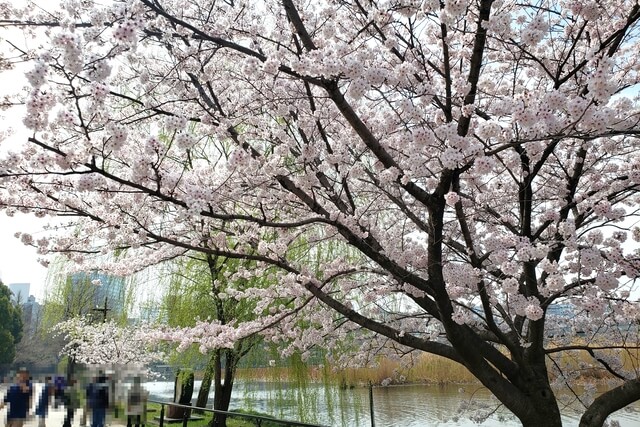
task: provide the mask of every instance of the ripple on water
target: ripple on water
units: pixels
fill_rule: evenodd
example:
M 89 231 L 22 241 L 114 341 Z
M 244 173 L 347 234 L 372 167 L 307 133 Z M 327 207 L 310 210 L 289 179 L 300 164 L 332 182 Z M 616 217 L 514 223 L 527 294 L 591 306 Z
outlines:
M 374 387 L 373 394 L 376 427 L 428 427 L 432 426 L 451 427 L 491 426 L 516 427 L 521 425 L 518 420 L 502 407 L 494 411 L 498 404 L 494 397 L 483 388 L 472 385 L 408 385 L 404 386 Z M 368 388 L 357 388 L 345 390 L 330 389 L 330 404 L 325 397 L 325 387 L 318 385 L 307 394 L 306 399 L 315 399 L 312 403 L 302 400 L 305 413 L 315 415 L 315 419 L 307 418 L 307 422 L 316 422 L 333 426 L 355 427 L 370 426 Z M 300 419 L 301 400 L 296 399 L 294 391 L 285 385 L 254 381 L 250 382 L 238 382 L 234 388 L 232 408 L 250 408 L 282 418 L 296 420 Z M 618 411 L 612 418 L 620 422 L 620 427 L 640 427 L 640 404 L 635 404 L 630 409 Z M 146 384 L 152 398 L 163 400 L 171 400 L 173 393 L 173 382 L 151 382 Z M 563 424 L 568 427 L 577 426 L 579 417 L 577 412 L 569 408 L 563 410 Z M 473 415 L 483 410 L 495 412 L 484 422 L 479 424 L 468 418 L 469 414 Z M 455 417 L 461 406 L 467 406 L 466 416 Z M 196 381 L 194 393 L 195 398 L 201 382 Z

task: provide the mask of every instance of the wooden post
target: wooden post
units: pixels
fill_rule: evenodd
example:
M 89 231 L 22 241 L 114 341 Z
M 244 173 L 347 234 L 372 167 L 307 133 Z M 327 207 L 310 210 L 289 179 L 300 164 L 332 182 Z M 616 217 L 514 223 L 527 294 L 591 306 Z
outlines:
M 374 414 L 373 392 L 372 384 L 370 380 L 369 383 L 369 401 L 370 411 L 371 427 L 375 427 Z
M 159 427 L 164 427 L 164 421 L 165 405 L 163 404 L 161 405 L 160 416 L 160 420 Z

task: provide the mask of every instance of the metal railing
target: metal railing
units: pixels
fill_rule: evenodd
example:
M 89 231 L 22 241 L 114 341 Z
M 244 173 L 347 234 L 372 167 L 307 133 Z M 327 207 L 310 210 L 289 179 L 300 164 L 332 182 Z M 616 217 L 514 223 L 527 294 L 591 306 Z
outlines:
M 256 427 L 260 427 L 266 422 L 280 426 L 313 427 L 327 427 L 322 425 L 286 420 L 281 420 L 267 416 L 262 416 L 230 411 L 225 411 L 184 405 L 172 402 L 157 401 L 149 398 L 148 402 L 156 403 L 161 405 L 159 420 L 159 426 L 164 427 L 165 422 L 165 406 L 170 406 L 179 407 L 187 409 L 182 416 L 182 427 L 188 427 L 188 422 L 193 411 L 204 411 L 216 414 L 224 415 L 228 418 L 243 418 L 255 422 Z

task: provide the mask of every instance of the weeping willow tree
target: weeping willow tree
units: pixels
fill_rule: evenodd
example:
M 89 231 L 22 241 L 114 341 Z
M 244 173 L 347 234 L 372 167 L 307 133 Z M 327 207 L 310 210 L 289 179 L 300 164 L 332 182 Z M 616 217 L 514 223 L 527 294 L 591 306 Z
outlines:
M 199 322 L 213 322 L 220 325 L 249 323 L 268 312 L 274 307 L 294 306 L 292 298 L 280 298 L 269 293 L 278 277 L 266 271 L 256 276 L 256 261 L 235 259 L 210 254 L 192 253 L 175 260 L 169 265 L 169 285 L 161 305 L 162 314 L 170 327 L 192 327 Z M 204 360 L 205 365 L 202 382 L 196 402 L 197 407 L 206 408 L 211 388 L 214 389 L 213 409 L 224 411 L 228 410 L 238 367 L 247 355 L 275 353 L 277 358 L 281 354 L 300 354 L 313 350 L 309 348 L 301 349 L 300 344 L 295 338 L 287 338 L 274 344 L 273 336 L 287 337 L 286 331 L 298 331 L 298 336 L 313 328 L 315 324 L 293 310 L 288 318 L 282 318 L 280 325 L 272 324 L 269 330 L 259 330 L 235 341 L 233 347 L 210 347 L 197 342 L 187 348 L 182 348 L 178 356 L 182 363 L 196 364 Z M 331 242 L 315 247 L 299 236 L 296 244 L 289 247 L 283 257 L 304 259 L 309 268 L 315 271 L 328 259 L 354 256 L 341 245 Z M 283 362 L 289 360 L 291 369 L 300 373 L 298 358 L 282 357 Z M 218 415 L 212 421 L 212 426 L 219 427 L 226 425 L 226 417 Z M 264 241 L 269 241 L 274 236 L 264 236 Z M 293 375 L 302 381 L 303 376 Z
M 362 365 L 375 363 L 379 352 L 360 353 L 356 359 L 355 354 L 362 349 L 362 341 L 367 339 L 366 333 L 358 328 L 338 339 L 332 333 L 333 329 L 344 328 L 344 318 L 329 315 L 331 326 L 327 327 L 327 312 L 319 315 L 313 301 L 309 301 L 304 310 L 294 313 L 263 331 L 263 338 L 243 359 L 240 364 L 241 371 L 239 376 L 244 379 L 244 405 L 248 410 L 256 409 L 265 410 L 262 406 L 253 408 L 253 403 L 257 401 L 257 395 L 266 392 L 267 413 L 280 418 L 297 417 L 298 421 L 315 423 L 328 421 L 319 417 L 321 413 L 326 414 L 331 425 L 342 425 L 349 419 L 359 420 L 366 412 L 360 394 L 351 392 L 347 389 L 342 369 L 351 363 Z M 313 275 L 329 277 L 332 273 L 324 268 L 334 261 L 354 260 L 360 255 L 341 242 L 324 238 L 311 242 L 303 236 L 297 236 L 283 256 L 302 262 Z M 354 305 L 364 306 L 369 304 L 355 274 L 351 286 L 351 299 Z M 320 336 L 318 341 L 307 340 L 310 335 Z M 283 298 L 279 303 L 286 305 L 292 301 Z
M 350 358 L 347 354 L 353 354 L 355 338 L 349 335 L 338 341 L 332 334 L 333 329 L 344 328 L 344 318 L 335 314 L 332 326 L 326 322 L 327 315 L 311 297 L 302 303 L 289 296 L 285 297 L 273 293 L 274 285 L 278 278 L 278 274 L 270 274 L 270 269 L 260 271 L 257 261 L 231 258 L 212 254 L 188 253 L 168 264 L 169 285 L 161 304 L 162 316 L 170 327 L 187 329 L 203 322 L 218 326 L 247 324 L 276 310 L 287 315 L 273 316 L 270 324 L 234 341 L 233 346 L 216 346 L 206 342 L 215 333 L 205 332 L 200 335 L 200 339 L 179 337 L 181 343 L 193 340 L 193 345 L 179 347 L 181 353 L 174 355 L 183 365 L 204 363 L 203 377 L 196 403 L 197 407 L 206 408 L 211 387 L 214 391 L 213 409 L 228 411 L 239 365 L 247 366 L 257 353 L 263 359 L 267 354 L 270 360 L 264 360 L 253 367 L 268 366 L 275 361 L 286 370 L 285 377 L 292 381 L 296 404 L 306 412 L 297 415 L 306 418 L 309 407 L 301 402 L 314 402 L 314 385 L 306 373 L 310 355 L 314 355 L 315 363 L 326 367 L 327 359 Z M 292 236 L 292 244 L 279 254 L 284 258 L 296 259 L 304 263 L 313 274 L 330 276 L 331 272 L 321 272 L 330 260 L 343 260 L 360 256 L 342 243 L 329 239 L 311 243 L 303 236 Z M 355 274 L 351 291 L 354 304 L 367 304 Z M 327 347 L 304 338 L 310 335 L 327 335 Z M 276 239 L 271 235 L 263 235 L 261 242 L 251 242 L 257 251 L 261 250 L 260 246 Z M 212 421 L 212 427 L 226 426 L 226 417 L 218 415 Z M 329 388 L 328 376 L 323 376 L 321 380 Z M 276 395 L 276 401 L 282 401 L 283 395 Z M 324 394 L 331 399 L 332 391 Z M 282 378 L 278 378 L 273 384 L 278 384 Z M 205 233 L 206 240 L 213 238 Z
M 250 298 L 233 299 L 226 296 L 231 288 L 227 278 L 240 268 L 252 269 L 251 261 L 229 259 L 208 254 L 195 254 L 175 261 L 170 268 L 170 282 L 168 290 L 163 299 L 162 310 L 168 324 L 175 327 L 187 327 L 195 325 L 199 321 L 215 321 L 222 325 L 232 322 L 246 321 L 256 316 L 254 311 L 256 306 L 255 300 Z M 197 398 L 196 407 L 206 408 L 212 385 L 214 390 L 213 409 L 224 411 L 228 410 L 238 365 L 244 356 L 262 340 L 259 335 L 252 335 L 236 341 L 232 348 L 220 348 L 206 349 L 201 346 L 193 345 L 180 354 L 181 361 L 194 361 L 197 357 L 196 352 L 204 353 L 205 365 L 202 382 Z M 260 281 L 267 287 L 269 278 L 265 277 L 253 277 L 242 280 L 235 279 L 233 285 L 234 292 L 240 292 L 246 288 L 260 287 Z M 210 425 L 217 427 L 226 426 L 226 416 L 217 413 Z

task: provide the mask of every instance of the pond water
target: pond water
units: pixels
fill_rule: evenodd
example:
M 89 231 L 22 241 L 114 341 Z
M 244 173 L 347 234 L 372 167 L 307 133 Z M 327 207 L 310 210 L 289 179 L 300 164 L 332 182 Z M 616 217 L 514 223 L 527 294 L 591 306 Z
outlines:
M 374 426 L 379 427 L 482 426 L 520 427 L 520 422 L 499 404 L 485 388 L 473 385 L 403 385 L 405 386 L 373 387 Z M 326 387 L 320 384 L 309 386 L 303 391 L 282 383 L 258 382 L 238 382 L 234 388 L 230 411 L 238 408 L 251 409 L 270 414 L 278 418 L 316 423 L 329 426 L 370 427 L 369 388 L 340 389 L 336 387 Z M 621 427 L 640 427 L 640 404 L 636 403 L 612 415 L 609 419 L 618 421 Z M 173 396 L 173 382 L 148 382 L 146 386 L 152 399 L 170 401 Z M 562 409 L 564 426 L 578 426 L 580 413 L 574 409 L 576 402 L 571 402 Z M 196 381 L 194 395 L 195 400 L 200 383 Z

